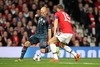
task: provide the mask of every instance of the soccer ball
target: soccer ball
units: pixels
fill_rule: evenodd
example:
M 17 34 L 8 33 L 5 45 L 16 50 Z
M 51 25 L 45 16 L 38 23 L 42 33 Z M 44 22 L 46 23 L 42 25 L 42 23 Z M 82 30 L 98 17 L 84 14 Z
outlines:
M 40 61 L 41 60 L 41 56 L 37 54 L 35 54 L 33 58 L 34 61 Z

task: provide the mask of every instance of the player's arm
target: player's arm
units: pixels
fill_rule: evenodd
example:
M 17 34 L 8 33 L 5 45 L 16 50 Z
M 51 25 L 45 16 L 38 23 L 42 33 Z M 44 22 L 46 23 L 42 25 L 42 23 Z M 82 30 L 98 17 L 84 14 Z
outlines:
M 48 28 L 48 40 L 50 40 L 52 35 L 51 29 L 51 25 L 49 23 Z
M 39 15 L 37 14 L 35 14 L 34 20 L 37 24 L 38 18 L 39 20 Z
M 58 22 L 58 18 L 59 17 L 55 16 L 54 25 L 54 36 L 55 36 L 57 32 Z

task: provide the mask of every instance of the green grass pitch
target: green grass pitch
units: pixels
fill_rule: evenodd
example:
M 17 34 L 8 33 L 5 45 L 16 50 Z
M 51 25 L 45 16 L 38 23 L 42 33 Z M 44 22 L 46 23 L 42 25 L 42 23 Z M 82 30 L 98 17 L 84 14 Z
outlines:
M 0 67 L 100 67 L 100 58 L 84 58 L 86 59 L 81 58 L 77 63 L 73 58 L 60 58 L 60 62 L 56 63 L 58 62 L 49 62 L 50 59 L 46 58 L 42 58 L 41 61 L 36 61 L 38 62 L 32 60 L 34 59 L 31 58 L 26 58 L 22 60 L 24 61 L 19 62 L 15 62 L 16 58 L 0 58 Z

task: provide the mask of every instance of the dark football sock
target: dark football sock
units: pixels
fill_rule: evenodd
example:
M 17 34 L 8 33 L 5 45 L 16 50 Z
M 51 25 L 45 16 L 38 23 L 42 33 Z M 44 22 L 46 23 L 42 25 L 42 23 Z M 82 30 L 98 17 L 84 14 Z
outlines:
M 45 53 L 47 53 L 51 52 L 50 47 L 49 46 L 45 48 Z
M 25 45 L 22 49 L 20 59 L 23 59 L 28 47 L 25 47 Z

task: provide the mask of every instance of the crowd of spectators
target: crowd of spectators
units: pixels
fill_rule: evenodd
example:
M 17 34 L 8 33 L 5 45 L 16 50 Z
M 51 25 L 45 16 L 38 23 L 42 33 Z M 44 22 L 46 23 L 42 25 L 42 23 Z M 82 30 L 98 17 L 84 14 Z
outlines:
M 54 0 L 0 0 L 0 46 L 23 46 L 23 45 L 27 39 L 28 40 L 31 35 L 35 35 L 34 34 L 36 30 L 37 22 L 38 21 L 34 19 L 35 14 L 40 14 L 40 9 L 42 6 L 46 6 L 47 8 L 49 18 L 50 16 L 50 20 L 53 24 L 54 19 L 54 15 L 56 11 L 56 4 L 60 3 L 59 2 L 59 0 L 56 1 L 58 2 L 54 2 Z M 64 5 L 65 7 L 65 11 L 71 16 L 71 20 L 73 23 L 72 22 L 73 27 L 74 35 L 69 45 L 72 46 L 99 46 L 100 38 L 100 31 L 99 33 L 100 27 L 100 0 L 63 0 Z
M 75 42 L 74 43 L 78 45 L 78 42 L 81 47 L 82 45 L 83 44 L 86 46 L 86 44 L 84 44 L 86 42 L 83 42 L 87 40 L 87 46 L 100 46 L 100 0 L 63 0 L 65 5 L 65 9 L 71 17 L 73 21 L 74 20 L 75 21 L 74 24 L 75 26 L 73 27 L 77 29 L 73 32 L 75 32 L 75 37 L 73 38 Z M 81 43 L 82 41 L 83 43 Z

